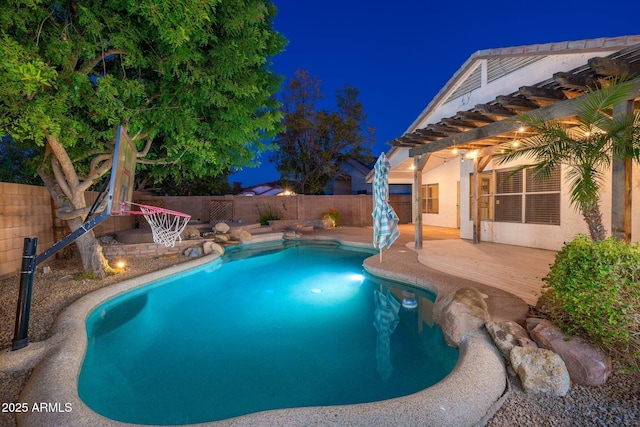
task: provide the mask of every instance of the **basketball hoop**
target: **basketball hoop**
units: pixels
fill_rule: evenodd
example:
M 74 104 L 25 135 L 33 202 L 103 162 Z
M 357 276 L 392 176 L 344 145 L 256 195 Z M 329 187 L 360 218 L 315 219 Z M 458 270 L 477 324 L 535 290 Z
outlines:
M 124 214 L 132 214 L 143 215 L 150 226 L 152 231 L 153 239 L 156 244 L 162 244 L 168 247 L 174 247 L 176 240 L 181 240 L 180 235 L 190 220 L 191 216 L 187 214 L 158 207 L 133 203 L 131 202 L 124 202 L 131 205 L 138 206 L 141 211 L 126 211 L 122 209 L 120 212 Z

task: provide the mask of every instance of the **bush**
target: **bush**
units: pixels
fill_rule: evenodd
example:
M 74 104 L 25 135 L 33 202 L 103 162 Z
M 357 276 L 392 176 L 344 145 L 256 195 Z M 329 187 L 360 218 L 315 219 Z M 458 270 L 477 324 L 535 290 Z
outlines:
M 322 214 L 322 219 L 325 220 L 330 220 L 332 223 L 333 227 L 334 227 L 338 226 L 340 221 L 341 213 L 340 211 L 332 208 L 331 207 L 328 211 Z
M 568 334 L 580 335 L 603 348 L 624 365 L 633 366 L 637 369 L 640 363 L 640 245 L 628 243 L 611 238 L 598 242 L 591 241 L 588 237 L 581 235 L 568 244 L 558 253 L 549 273 L 544 279 L 545 283 L 539 305 L 552 321 Z
M 274 207 L 269 203 L 261 205 L 263 206 L 257 205 L 256 206 L 258 213 L 258 220 L 261 225 L 269 225 L 269 221 L 281 219 L 281 214 L 280 210 Z

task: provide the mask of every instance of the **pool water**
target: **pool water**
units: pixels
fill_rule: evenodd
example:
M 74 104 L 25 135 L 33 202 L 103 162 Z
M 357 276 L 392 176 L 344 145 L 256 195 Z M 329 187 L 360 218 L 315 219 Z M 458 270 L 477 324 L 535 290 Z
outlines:
M 378 280 L 363 274 L 362 263 L 370 252 L 325 245 L 299 245 L 292 247 L 259 251 L 248 258 L 239 251 L 235 253 L 236 260 L 218 261 L 128 292 L 97 307 L 87 319 L 88 346 L 79 379 L 79 395 L 88 406 L 98 413 L 114 420 L 142 424 L 173 425 L 221 420 L 259 411 L 286 408 L 363 403 L 407 395 L 424 389 L 438 382 L 452 370 L 458 358 L 458 350 L 445 345 L 441 330 L 430 320 L 434 296 L 398 283 Z M 416 308 L 402 307 L 403 298 L 418 304 Z M 385 322 L 384 310 L 393 323 Z

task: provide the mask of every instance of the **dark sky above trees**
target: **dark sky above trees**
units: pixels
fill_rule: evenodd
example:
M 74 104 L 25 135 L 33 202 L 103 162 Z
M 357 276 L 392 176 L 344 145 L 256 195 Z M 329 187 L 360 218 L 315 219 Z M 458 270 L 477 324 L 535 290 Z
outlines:
M 390 148 L 386 143 L 402 134 L 452 76 L 474 52 L 485 49 L 638 34 L 637 13 L 640 9 L 636 0 L 621 0 L 607 9 L 607 16 L 602 15 L 603 2 L 592 0 L 567 0 L 561 5 L 554 0 L 541 0 L 534 4 L 500 0 L 488 3 L 450 2 L 433 2 L 422 0 L 401 0 L 393 2 L 378 0 L 326 0 L 319 2 L 292 0 L 273 0 L 279 12 L 274 26 L 290 41 L 285 51 L 273 59 L 275 72 L 290 78 L 297 69 L 303 69 L 322 80 L 322 88 L 328 102 L 334 103 L 334 91 L 346 84 L 359 90 L 368 125 L 376 128 L 374 157 Z M 258 169 L 246 169 L 229 177 L 230 181 L 241 181 L 245 186 L 279 179 L 279 175 L 265 153 L 261 160 L 263 166 Z

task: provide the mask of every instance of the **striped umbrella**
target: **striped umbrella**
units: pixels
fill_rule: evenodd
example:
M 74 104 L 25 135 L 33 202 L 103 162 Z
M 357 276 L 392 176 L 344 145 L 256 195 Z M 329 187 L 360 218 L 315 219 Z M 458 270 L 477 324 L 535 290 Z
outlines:
M 378 159 L 374 168 L 373 195 L 373 199 L 374 205 L 372 214 L 373 220 L 373 246 L 380 249 L 380 262 L 382 262 L 382 248 L 390 248 L 394 241 L 398 238 L 400 233 L 398 228 L 399 218 L 391 206 L 388 201 L 388 173 L 390 168 L 390 164 L 383 151 Z

